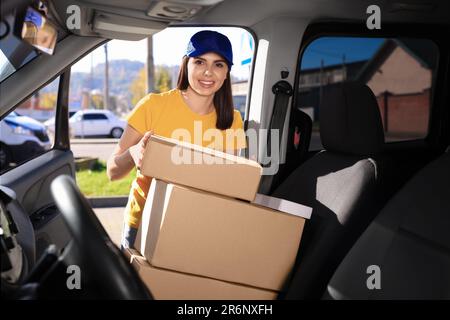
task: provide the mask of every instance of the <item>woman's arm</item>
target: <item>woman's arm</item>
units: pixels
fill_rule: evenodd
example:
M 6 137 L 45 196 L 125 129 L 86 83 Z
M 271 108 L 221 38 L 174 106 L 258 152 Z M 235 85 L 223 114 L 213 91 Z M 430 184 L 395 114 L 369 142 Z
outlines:
M 130 172 L 134 166 L 140 166 L 140 162 L 142 159 L 142 155 L 137 159 L 133 159 L 129 149 L 136 144 L 140 143 L 140 153 L 144 154 L 143 153 L 148 139 L 151 135 L 151 132 L 147 132 L 143 137 L 140 133 L 129 125 L 128 124 L 123 133 L 121 138 L 115 148 L 115 149 L 110 157 L 107 162 L 107 174 L 110 181 L 116 180 L 122 178 Z

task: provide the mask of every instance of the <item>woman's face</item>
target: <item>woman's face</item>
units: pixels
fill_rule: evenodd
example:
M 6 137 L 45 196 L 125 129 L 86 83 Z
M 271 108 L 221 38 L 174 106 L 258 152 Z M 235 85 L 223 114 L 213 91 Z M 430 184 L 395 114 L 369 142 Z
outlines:
M 218 54 L 210 52 L 197 57 L 189 58 L 187 67 L 188 69 L 188 79 L 190 87 L 199 95 L 206 96 L 214 95 L 222 86 L 227 76 L 228 70 L 228 66 L 225 60 Z

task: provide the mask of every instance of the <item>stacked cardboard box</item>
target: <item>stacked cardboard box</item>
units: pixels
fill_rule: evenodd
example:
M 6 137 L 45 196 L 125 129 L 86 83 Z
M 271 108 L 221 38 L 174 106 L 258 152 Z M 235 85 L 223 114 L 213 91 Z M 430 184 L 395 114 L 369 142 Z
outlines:
M 256 162 L 173 140 L 152 136 L 147 145 L 141 170 L 143 174 L 154 178 L 151 184 L 135 246 L 142 256 L 133 263 L 154 295 L 161 298 L 178 298 L 183 286 L 201 287 L 205 290 L 187 290 L 182 298 L 219 299 L 273 299 L 282 287 L 295 261 L 305 220 L 310 217 L 311 208 L 284 200 L 256 194 L 262 170 Z M 195 157 L 203 160 L 193 164 Z
M 155 300 L 271 300 L 276 298 L 278 292 L 244 286 L 215 279 L 178 272 L 152 266 L 137 250 L 129 249 L 125 250 L 133 266 L 137 271 L 142 280 L 147 284 Z
M 260 182 L 262 170 L 261 166 L 256 162 L 240 157 L 172 139 L 163 138 L 158 136 L 152 136 L 149 140 L 144 156 L 141 172 L 145 175 L 161 180 L 187 186 L 214 193 L 230 197 L 251 201 L 254 199 Z

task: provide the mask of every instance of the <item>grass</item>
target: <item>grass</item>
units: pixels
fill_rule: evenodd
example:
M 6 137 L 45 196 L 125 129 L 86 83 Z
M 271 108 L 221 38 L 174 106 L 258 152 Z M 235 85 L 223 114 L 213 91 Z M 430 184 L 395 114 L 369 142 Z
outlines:
M 132 182 L 136 176 L 136 170 L 135 168 L 125 177 L 117 181 L 110 182 L 106 174 L 106 164 L 102 161 L 97 161 L 92 170 L 82 170 L 76 172 L 76 178 L 78 186 L 84 195 L 89 196 L 128 196 Z

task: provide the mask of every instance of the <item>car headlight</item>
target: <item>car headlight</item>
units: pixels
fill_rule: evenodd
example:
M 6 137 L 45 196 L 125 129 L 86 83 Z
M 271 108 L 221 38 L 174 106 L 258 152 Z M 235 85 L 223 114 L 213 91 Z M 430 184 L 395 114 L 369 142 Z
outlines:
M 28 135 L 32 136 L 33 134 L 33 132 L 29 129 L 25 128 L 21 126 L 17 126 L 13 128 L 13 132 L 16 134 L 24 135 Z

